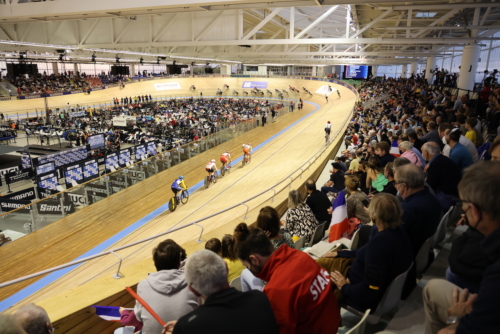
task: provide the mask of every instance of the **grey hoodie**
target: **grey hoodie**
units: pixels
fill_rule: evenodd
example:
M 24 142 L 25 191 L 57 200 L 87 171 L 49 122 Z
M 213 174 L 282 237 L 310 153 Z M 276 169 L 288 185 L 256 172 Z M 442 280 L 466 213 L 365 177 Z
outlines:
M 149 276 L 138 284 L 137 291 L 138 295 L 143 298 L 165 323 L 174 320 L 178 320 L 179 318 L 195 309 L 199 306 L 198 298 L 188 289 L 183 270 L 161 270 L 161 271 L 149 274 Z M 162 327 L 137 301 L 134 310 L 138 320 L 144 323 L 142 334 L 158 334 L 162 332 Z

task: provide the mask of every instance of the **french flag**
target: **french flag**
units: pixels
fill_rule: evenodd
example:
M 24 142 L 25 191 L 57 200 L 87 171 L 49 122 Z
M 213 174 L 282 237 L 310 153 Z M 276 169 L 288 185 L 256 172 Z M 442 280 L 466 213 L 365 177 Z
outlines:
M 340 191 L 337 196 L 332 205 L 332 218 L 330 226 L 329 241 L 330 243 L 337 240 L 341 238 L 344 232 L 347 231 L 349 226 L 348 221 L 347 210 L 345 196 L 344 192 Z
M 392 141 L 392 143 L 391 148 L 389 153 L 394 156 L 396 157 L 400 157 L 400 153 L 397 141 Z
M 120 313 L 119 312 L 119 307 L 107 306 L 93 306 L 96 310 L 96 315 L 107 321 L 120 321 L 121 317 Z

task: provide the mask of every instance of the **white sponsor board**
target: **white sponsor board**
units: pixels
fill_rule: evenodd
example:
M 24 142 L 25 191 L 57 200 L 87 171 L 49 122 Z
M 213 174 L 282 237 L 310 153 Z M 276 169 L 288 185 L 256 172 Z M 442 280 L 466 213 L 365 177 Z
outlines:
M 177 89 L 181 89 L 181 87 L 179 83 L 177 82 L 170 82 L 166 83 L 160 83 L 154 84 L 156 90 L 168 90 Z
M 336 88 L 335 90 L 332 86 L 332 90 L 330 91 L 328 86 L 321 86 L 316 92 L 317 94 L 326 95 L 328 96 L 334 92 L 336 92 Z
M 136 117 L 132 116 L 116 116 L 114 117 L 113 118 L 113 124 L 114 126 L 118 126 L 125 127 L 129 125 L 127 124 L 134 123 L 134 125 L 136 121 Z

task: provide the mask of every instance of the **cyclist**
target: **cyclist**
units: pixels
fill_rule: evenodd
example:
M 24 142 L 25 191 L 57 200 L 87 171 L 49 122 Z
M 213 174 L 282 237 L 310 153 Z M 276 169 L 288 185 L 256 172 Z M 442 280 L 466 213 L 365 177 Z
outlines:
M 233 161 L 231 159 L 230 151 L 227 151 L 221 155 L 220 160 L 222 164 L 222 168 L 221 169 L 225 167 L 226 165 L 228 168 L 227 164 Z
M 177 205 L 179 202 L 179 198 L 177 197 L 177 193 L 178 193 L 182 190 L 187 190 L 187 188 L 184 181 L 184 177 L 181 175 L 180 177 L 173 182 L 171 186 L 171 190 L 172 190 L 176 199 Z
M 331 125 L 330 121 L 327 121 L 327 124 L 325 126 L 325 134 L 326 142 L 328 143 L 331 130 Z
M 210 180 L 212 180 L 214 176 L 214 173 L 218 170 L 216 165 L 216 161 L 217 160 L 213 159 L 206 165 L 206 170 L 208 173 L 210 177 Z
M 327 123 L 325 127 L 325 132 L 327 136 L 329 136 L 331 131 L 331 125 L 330 121 L 327 121 Z
M 252 147 L 250 143 L 246 144 L 243 144 L 242 147 L 243 149 L 244 157 L 248 157 L 247 163 L 249 163 L 251 159 L 252 149 Z

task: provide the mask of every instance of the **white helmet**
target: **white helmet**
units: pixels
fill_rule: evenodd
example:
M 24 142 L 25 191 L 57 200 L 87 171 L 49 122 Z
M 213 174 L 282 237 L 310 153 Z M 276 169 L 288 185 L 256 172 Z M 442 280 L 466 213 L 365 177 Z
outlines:
M 216 160 L 214 159 L 212 159 L 211 162 L 216 162 Z

